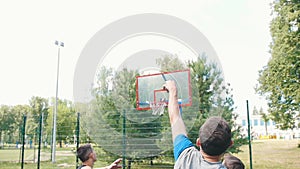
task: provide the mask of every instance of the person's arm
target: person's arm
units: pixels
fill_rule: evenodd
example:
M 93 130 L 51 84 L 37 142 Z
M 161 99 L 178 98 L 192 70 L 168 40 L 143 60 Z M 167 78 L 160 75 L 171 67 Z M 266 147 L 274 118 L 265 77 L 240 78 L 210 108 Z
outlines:
M 176 86 L 175 81 L 167 80 L 169 81 L 166 81 L 165 87 L 168 91 L 169 93 L 168 110 L 170 122 L 172 129 L 172 140 L 174 141 L 177 136 L 181 134 L 185 136 L 187 136 L 187 134 L 184 123 L 181 117 L 178 101 L 177 90 Z
M 122 160 L 123 159 L 118 159 L 116 160 L 110 165 L 99 169 L 115 169 L 122 168 L 122 166 L 118 165 Z
M 166 81 L 166 85 L 165 86 L 169 93 L 168 110 L 171 127 L 175 123 L 180 116 L 178 101 L 177 90 L 176 85 L 174 81 Z
M 193 145 L 189 139 L 187 138 L 187 134 L 185 125 L 181 116 L 179 105 L 178 103 L 177 90 L 176 86 L 175 81 L 166 81 L 165 88 L 168 90 L 169 94 L 168 110 L 169 116 L 172 132 L 172 138 L 174 146 L 174 158 L 176 162 L 180 155 L 186 148 L 193 146 Z

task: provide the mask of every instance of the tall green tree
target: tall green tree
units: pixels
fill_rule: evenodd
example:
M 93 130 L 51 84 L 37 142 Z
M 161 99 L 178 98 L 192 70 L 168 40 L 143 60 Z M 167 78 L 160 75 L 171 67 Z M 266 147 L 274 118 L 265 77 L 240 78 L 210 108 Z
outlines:
M 272 11 L 273 19 L 271 22 L 270 28 L 272 39 L 270 46 L 271 57 L 268 63 L 259 73 L 259 78 L 258 80 L 259 84 L 256 89 L 258 93 L 265 96 L 268 101 L 270 115 L 272 119 L 278 124 L 281 129 L 293 129 L 295 126 L 295 120 L 297 115 L 299 118 L 300 94 L 300 22 L 300 4 L 298 0 L 277 0 L 272 3 Z
M 37 96 L 33 96 L 29 101 L 30 110 L 27 115 L 28 115 L 27 119 L 26 132 L 28 136 L 32 139 L 37 136 L 39 130 L 38 126 L 39 127 L 40 116 L 43 114 L 43 125 L 46 126 L 47 126 L 48 110 L 49 109 L 48 104 L 48 99 Z M 37 141 L 37 139 L 34 140 Z
M 268 135 L 268 127 L 267 129 L 268 124 L 267 126 L 269 119 L 269 115 L 267 113 L 263 112 L 263 111 L 262 107 L 259 112 L 259 114 L 260 114 L 263 121 L 264 121 L 265 131 L 266 135 Z
M 75 107 L 71 101 L 67 100 L 62 100 L 58 99 L 57 115 L 56 119 L 56 129 L 57 127 L 56 139 L 58 142 L 61 148 L 63 143 L 68 143 L 73 137 L 75 133 L 76 125 L 76 119 L 77 115 L 74 107 Z M 53 121 L 54 103 L 52 107 L 51 105 L 48 110 L 49 116 L 50 117 L 46 119 L 48 124 L 52 124 Z M 47 125 L 49 126 L 46 128 L 46 132 L 47 136 L 49 142 L 51 137 L 53 125 Z
M 48 99 L 37 96 L 34 96 L 29 100 L 29 104 L 31 108 L 31 115 L 33 116 L 34 120 L 34 121 L 37 125 L 39 122 L 39 118 L 42 113 L 44 114 L 44 120 L 47 121 L 48 115 L 48 110 L 49 108 L 48 101 L 49 103 Z M 46 123 L 45 125 L 47 125 Z
M 205 54 L 202 55 L 197 57 L 197 59 L 193 61 L 189 61 L 186 63 L 182 62 L 177 56 L 166 56 L 160 59 L 158 63 L 160 64 L 162 70 L 170 71 L 186 69 L 189 68 L 191 75 L 191 79 L 193 106 L 184 108 L 182 114 L 184 120 L 188 129 L 188 134 L 191 140 L 195 141 L 199 136 L 199 128 L 201 127 L 208 117 L 215 115 L 216 116 L 221 116 L 229 122 L 232 128 L 233 137 L 235 144 L 230 150 L 232 152 L 240 152 L 239 147 L 246 143 L 246 139 L 242 137 L 241 132 L 241 126 L 238 126 L 235 121 L 238 115 L 232 112 L 235 110 L 233 98 L 232 91 L 229 84 L 225 84 L 224 81 L 221 70 L 217 66 L 215 63 L 209 63 L 206 58 Z M 169 126 L 169 122 L 165 121 L 162 123 Z M 172 138 L 167 134 L 162 137 L 167 137 Z M 173 67 L 169 65 L 168 66 L 168 62 L 175 66 Z M 163 67 L 166 65 L 168 67 Z M 165 138 L 164 140 L 169 140 Z
M 166 56 L 162 56 L 162 57 L 157 59 L 156 62 L 160 67 L 161 68 L 161 72 L 168 72 L 172 71 L 181 70 L 187 69 L 187 68 L 186 64 L 181 61 L 178 57 L 177 55 L 164 55 Z
M 2 138 L 3 134 L 6 135 L 11 135 L 13 127 L 15 116 L 12 112 L 12 107 L 10 106 L 5 105 L 1 105 L 0 110 L 0 143 L 4 142 L 3 141 Z
M 14 141 L 14 142 L 18 141 L 20 143 L 22 138 L 22 134 L 23 120 L 24 115 L 25 115 L 29 114 L 30 110 L 30 106 L 28 105 L 15 105 L 17 106 L 13 106 L 11 111 L 14 115 L 14 119 L 13 128 L 14 133 L 13 136 L 15 136 Z
M 125 126 L 126 132 L 127 149 L 126 154 L 132 158 L 140 157 L 150 153 L 156 150 L 155 139 L 144 139 L 155 136 L 160 133 L 160 123 L 159 118 L 151 115 L 150 111 L 138 111 L 135 109 L 136 105 L 136 77 L 139 73 L 134 70 L 129 70 L 126 68 L 117 71 L 112 75 L 111 70 L 104 67 L 102 67 L 98 73 L 97 80 L 97 88 L 92 91 L 96 99 L 93 103 L 93 110 L 89 113 L 93 115 L 88 117 L 90 123 L 88 128 L 95 126 L 104 130 L 102 135 L 96 133 L 96 131 L 89 131 L 97 143 L 100 143 L 101 147 L 115 153 L 120 153 L 122 150 L 122 131 Z M 143 145 L 143 150 L 139 147 Z M 117 146 L 110 147 L 112 144 Z M 98 117 L 93 119 L 92 117 Z M 123 120 L 125 120 L 125 125 Z
M 231 88 L 229 83 L 226 84 L 222 75 L 222 73 L 215 63 L 209 63 L 206 58 L 207 56 L 203 54 L 198 57 L 196 61 L 190 61 L 188 64 L 191 70 L 191 74 L 192 82 L 196 85 L 193 89 L 193 94 L 197 97 L 197 101 L 199 104 L 199 112 L 198 121 L 194 124 L 192 129 L 190 130 L 189 135 L 192 140 L 196 140 L 199 136 L 199 128 L 201 127 L 208 117 L 213 115 L 217 116 L 221 116 L 229 123 L 232 128 L 232 133 L 233 139 L 235 144 L 231 147 L 229 151 L 236 153 L 240 151 L 239 147 L 244 144 L 246 144 L 246 139 L 241 134 L 241 126 L 236 125 L 236 121 L 238 114 L 234 113 L 235 108 L 234 103 L 232 92 L 233 89 Z

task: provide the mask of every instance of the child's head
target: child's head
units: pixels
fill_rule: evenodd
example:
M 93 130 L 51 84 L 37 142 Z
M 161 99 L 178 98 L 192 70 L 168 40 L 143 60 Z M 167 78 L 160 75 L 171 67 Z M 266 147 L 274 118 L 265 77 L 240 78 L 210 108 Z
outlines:
M 226 169 L 244 169 L 245 167 L 242 161 L 238 158 L 228 153 L 227 152 L 224 156 L 223 164 L 228 168 Z

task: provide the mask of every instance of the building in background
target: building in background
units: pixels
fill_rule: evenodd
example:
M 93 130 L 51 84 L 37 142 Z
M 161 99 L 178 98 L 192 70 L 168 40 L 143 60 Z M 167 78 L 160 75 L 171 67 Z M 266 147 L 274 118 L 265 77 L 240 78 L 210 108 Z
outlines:
M 278 129 L 277 125 L 274 121 L 270 120 L 269 119 L 266 123 L 264 120 L 262 116 L 263 115 L 255 115 L 251 114 L 250 117 L 251 134 L 253 139 L 293 139 L 297 138 L 300 139 L 300 130 L 299 126 L 300 120 L 299 116 L 296 120 L 295 124 L 296 128 L 287 130 L 282 130 Z M 248 124 L 247 115 L 240 115 L 237 119 L 236 123 L 242 126 L 242 134 L 246 136 L 248 135 Z

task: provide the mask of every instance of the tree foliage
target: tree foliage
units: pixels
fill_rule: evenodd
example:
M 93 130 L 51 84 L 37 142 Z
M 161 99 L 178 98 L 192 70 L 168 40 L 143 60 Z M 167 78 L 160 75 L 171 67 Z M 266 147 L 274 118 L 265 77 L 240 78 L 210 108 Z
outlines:
M 0 123 L 0 144 L 2 141 L 2 136 L 3 132 L 4 134 L 8 133 L 10 135 L 9 133 L 12 133 L 14 118 L 15 120 L 15 115 L 12 113 L 11 108 L 10 106 L 2 105 L 0 108 L 0 120 L 1 118 Z
M 138 111 L 135 109 L 136 105 L 136 76 L 138 75 L 137 71 L 129 70 L 125 68 L 116 72 L 112 72 L 112 70 L 102 66 L 97 76 L 97 87 L 93 89 L 93 95 L 96 99 L 92 101 L 92 111 L 85 115 L 87 118 L 83 121 L 88 121 L 89 124 L 86 123 L 88 132 L 92 137 L 94 142 L 99 143 L 104 150 L 118 154 L 122 153 L 123 129 L 126 128 L 126 153 L 129 157 L 133 158 L 145 156 L 154 152 L 157 148 L 154 139 L 144 139 L 155 136 L 160 133 L 160 120 L 153 116 L 147 111 Z M 99 131 L 92 131 L 92 127 L 101 128 L 103 133 L 110 133 L 103 135 L 99 134 Z M 143 149 L 141 149 L 140 145 L 144 145 Z M 110 146 L 113 144 L 117 146 Z
M 37 96 L 33 96 L 29 101 L 29 106 L 30 108 L 27 114 L 27 118 L 26 123 L 27 123 L 26 128 L 26 132 L 31 141 L 35 137 L 37 137 L 37 133 L 39 130 L 39 123 L 40 117 L 43 113 L 44 122 L 44 126 L 47 125 L 48 111 L 48 99 Z M 34 140 L 37 141 L 37 139 Z
M 37 137 L 38 137 L 40 118 L 43 113 L 42 130 L 42 135 L 43 142 L 51 143 L 53 124 L 53 108 L 54 104 L 49 106 L 49 100 L 38 96 L 34 96 L 30 98 L 28 105 L 17 105 L 13 106 L 3 105 L 0 106 L 0 143 L 8 143 L 10 144 L 22 141 L 22 132 L 24 121 L 24 115 L 26 115 L 26 121 L 25 132 L 26 138 L 25 142 L 35 141 L 36 144 L 38 140 Z M 58 100 L 57 123 L 57 139 L 60 143 L 67 142 L 73 140 L 75 132 L 76 126 L 76 115 L 74 106 L 72 102 L 67 100 Z M 86 138 L 84 131 L 81 131 L 81 138 Z
M 271 58 L 268 63 L 259 73 L 259 78 L 258 80 L 259 84 L 256 89 L 258 93 L 265 96 L 268 101 L 270 116 L 278 124 L 281 129 L 293 129 L 295 126 L 295 117 L 299 116 L 300 96 L 300 23 L 300 4 L 298 0 L 279 0 L 272 3 L 273 15 L 273 19 L 270 26 L 272 41 L 270 45 Z
M 206 58 L 206 54 L 199 56 L 196 61 L 189 61 L 188 66 L 191 70 L 191 75 L 192 81 L 195 85 L 193 88 L 193 96 L 196 92 L 197 101 L 199 104 L 199 114 L 197 122 L 196 121 L 189 133 L 191 140 L 196 140 L 199 136 L 199 129 L 204 123 L 208 117 L 213 116 L 221 116 L 229 123 L 232 128 L 232 138 L 235 144 L 231 147 L 229 151 L 235 153 L 240 152 L 239 147 L 244 144 L 246 144 L 246 139 L 241 134 L 241 126 L 236 125 L 236 120 L 238 115 L 234 113 L 234 102 L 232 93 L 232 88 L 230 88 L 230 84 L 225 84 L 224 77 L 223 79 L 222 73 L 215 63 L 209 63 Z
M 262 119 L 264 122 L 265 130 L 265 134 L 268 135 L 268 131 L 267 128 L 268 124 L 267 126 L 269 119 L 269 115 L 266 113 L 264 113 L 262 107 L 259 112 L 259 114 L 260 114 Z
M 68 100 L 62 100 L 58 99 L 58 103 L 56 121 L 56 127 L 57 131 L 56 136 L 56 138 L 61 148 L 63 143 L 68 143 L 69 140 L 75 135 L 76 121 L 76 112 L 74 106 L 72 102 Z M 50 138 L 52 134 L 52 130 L 53 126 L 52 124 L 53 120 L 54 104 L 48 109 L 49 117 L 47 120 L 47 123 L 52 125 L 48 125 L 46 133 L 47 131 L 48 138 Z
M 24 115 L 28 115 L 30 112 L 30 106 L 28 105 L 15 105 L 17 106 L 12 106 L 11 111 L 14 118 L 14 122 L 12 123 L 13 127 L 13 136 L 15 137 L 13 141 L 12 139 L 12 142 L 17 142 L 15 141 L 21 142 L 22 130 L 24 119 Z

